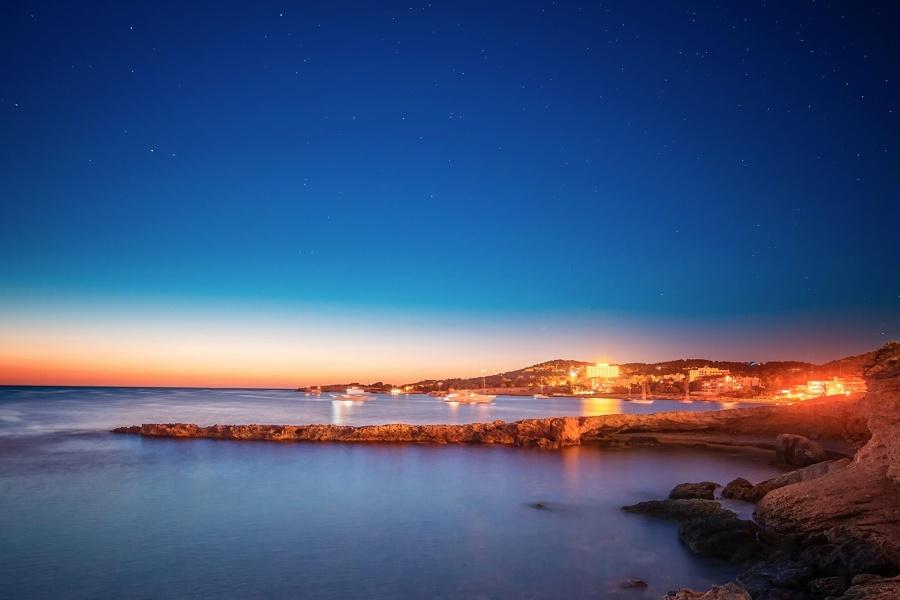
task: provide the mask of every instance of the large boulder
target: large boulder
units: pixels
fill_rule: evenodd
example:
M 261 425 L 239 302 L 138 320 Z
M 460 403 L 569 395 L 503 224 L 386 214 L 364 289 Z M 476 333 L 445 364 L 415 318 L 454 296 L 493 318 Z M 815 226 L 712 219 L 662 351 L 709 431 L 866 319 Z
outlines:
M 752 501 L 754 486 L 751 482 L 746 479 L 738 477 L 726 485 L 723 489 L 721 494 L 723 498 L 734 499 L 748 501 Z
M 759 538 L 759 527 L 751 521 L 739 519 L 729 514 L 717 514 L 685 521 L 680 525 L 678 535 L 680 540 L 693 552 L 705 556 L 721 558 L 734 562 L 742 562 L 752 558 L 760 552 L 762 548 Z
M 766 597 L 766 595 L 777 597 L 782 596 L 788 597 L 801 594 L 806 587 L 808 582 L 816 573 L 814 568 L 800 561 L 786 560 L 772 562 L 765 562 L 754 565 L 737 577 L 738 582 L 756 599 Z
M 722 507 L 720 503 L 712 500 L 694 499 L 669 499 L 646 501 L 635 504 L 621 507 L 623 511 L 641 514 L 677 521 L 682 521 L 711 516 L 726 516 L 737 517 L 735 513 Z
M 851 528 L 843 527 L 835 527 L 825 532 L 809 536 L 799 555 L 800 559 L 813 566 L 823 574 L 852 576 L 861 573 L 892 574 L 894 569 L 890 555 L 890 545 L 896 546 L 896 540 L 888 540 L 886 545 L 876 538 L 872 539 Z
M 776 437 L 775 445 L 776 457 L 778 462 L 792 466 L 803 467 L 827 460 L 827 453 L 821 445 L 814 441 L 801 435 L 789 434 L 781 434 Z
M 669 495 L 669 499 L 703 499 L 714 500 L 715 496 L 714 494 L 715 490 L 719 485 L 713 482 L 705 481 L 696 483 L 684 483 L 676 485 L 671 491 Z

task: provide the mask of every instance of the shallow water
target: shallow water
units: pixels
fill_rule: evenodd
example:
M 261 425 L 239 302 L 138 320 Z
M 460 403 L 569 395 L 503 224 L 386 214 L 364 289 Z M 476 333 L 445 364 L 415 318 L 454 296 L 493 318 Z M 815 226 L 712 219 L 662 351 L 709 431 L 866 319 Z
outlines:
M 79 400 L 63 392 L 61 400 L 2 400 L 0 406 L 15 405 L 19 423 L 36 432 L 32 435 L 0 435 L 0 598 L 180 597 L 319 598 L 481 597 L 486 598 L 655 598 L 680 585 L 701 587 L 729 580 L 737 569 L 727 563 L 694 557 L 677 542 L 676 525 L 620 512 L 620 505 L 663 496 L 678 482 L 709 479 L 723 483 L 740 474 L 755 482 L 777 472 L 764 461 L 744 456 L 669 449 L 615 451 L 586 447 L 546 450 L 472 446 L 293 444 L 152 439 L 104 433 L 108 425 L 169 418 L 135 419 L 120 397 L 99 395 L 84 403 L 79 429 L 99 428 L 86 434 L 51 430 L 79 413 Z M 222 411 L 214 418 L 192 406 L 172 420 L 267 421 L 229 397 L 203 401 Z M 174 396 L 142 399 L 140 411 L 178 406 Z M 646 579 L 651 586 L 646 591 L 618 590 L 617 583 L 628 576 Z M 534 502 L 543 502 L 549 510 L 531 508 Z

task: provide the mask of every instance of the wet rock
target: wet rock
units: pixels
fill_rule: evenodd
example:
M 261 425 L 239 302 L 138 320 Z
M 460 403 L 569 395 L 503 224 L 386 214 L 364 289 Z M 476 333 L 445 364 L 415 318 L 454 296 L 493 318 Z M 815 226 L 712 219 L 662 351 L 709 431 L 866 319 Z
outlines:
M 824 577 L 811 580 L 808 584 L 809 594 L 815 600 L 823 600 L 829 597 L 837 597 L 844 593 L 848 586 L 847 578 L 842 576 L 833 576 L 831 577 Z
M 669 499 L 663 500 L 644 501 L 633 505 L 623 506 L 622 511 L 648 515 L 675 521 L 684 521 L 712 515 L 737 517 L 734 512 L 722 508 L 720 503 L 712 500 L 692 499 L 684 499 L 676 500 Z
M 722 491 L 722 497 L 732 499 L 748 501 L 752 501 L 754 485 L 748 480 L 739 477 L 727 484 Z
M 782 434 L 777 436 L 775 443 L 776 457 L 779 462 L 793 466 L 804 467 L 827 460 L 827 454 L 824 448 L 816 442 L 802 435 L 788 434 Z
M 815 569 L 808 564 L 798 561 L 785 560 L 772 563 L 758 563 L 737 577 L 738 582 L 755 598 L 763 598 L 768 593 L 774 590 L 779 590 L 780 595 L 791 595 L 806 589 L 807 582 L 816 575 Z
M 713 482 L 706 481 L 697 483 L 683 483 L 676 486 L 672 489 L 669 495 L 669 499 L 706 499 L 711 500 L 715 499 L 714 492 L 719 485 Z
M 635 578 L 630 578 L 623 580 L 619 583 L 619 587 L 623 589 L 643 589 L 648 587 L 647 582 L 641 579 Z
M 876 539 L 866 539 L 857 531 L 844 527 L 835 527 L 818 536 L 811 536 L 805 548 L 800 552 L 800 559 L 808 564 L 813 565 L 823 574 L 834 575 L 846 575 L 850 576 L 861 573 L 892 574 L 895 568 L 890 556 L 890 549 Z
M 686 588 L 675 591 L 669 592 L 665 598 L 668 600 L 752 600 L 751 595 L 739 585 L 733 582 L 720 586 L 714 586 L 709 590 L 705 592 L 692 590 Z
M 876 575 L 864 574 L 853 578 L 851 585 L 840 598 L 842 600 L 897 600 L 900 596 L 900 576 L 889 578 L 881 577 Z
M 721 558 L 734 562 L 746 561 L 758 554 L 762 549 L 758 535 L 759 528 L 752 521 L 742 520 L 727 514 L 717 514 L 686 521 L 680 525 L 678 535 L 680 540 L 692 551 L 703 556 Z

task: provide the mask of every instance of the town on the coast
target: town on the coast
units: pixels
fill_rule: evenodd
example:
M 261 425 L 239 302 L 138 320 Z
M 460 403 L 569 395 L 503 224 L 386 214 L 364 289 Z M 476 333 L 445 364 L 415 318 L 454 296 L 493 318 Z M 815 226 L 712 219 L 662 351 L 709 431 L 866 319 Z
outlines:
M 799 361 L 739 362 L 687 359 L 655 363 L 629 363 L 617 364 L 555 359 L 513 371 L 462 378 L 428 379 L 397 385 L 380 381 L 368 384 L 357 382 L 302 386 L 298 392 L 330 392 L 341 391 L 351 386 L 373 393 L 446 395 L 456 390 L 478 390 L 483 393 L 534 397 L 610 395 L 705 400 L 735 400 L 765 402 L 793 402 L 828 396 L 848 395 L 866 392 L 866 383 L 860 373 L 862 356 L 854 356 L 818 365 Z

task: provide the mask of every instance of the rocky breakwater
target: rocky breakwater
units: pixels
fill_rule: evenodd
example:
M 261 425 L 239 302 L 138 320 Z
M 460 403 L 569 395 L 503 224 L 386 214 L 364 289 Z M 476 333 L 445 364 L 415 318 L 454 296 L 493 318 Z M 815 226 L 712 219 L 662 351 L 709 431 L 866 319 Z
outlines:
M 133 434 L 149 437 L 194 438 L 229 440 L 260 440 L 286 442 L 403 443 L 433 443 L 498 444 L 515 446 L 553 448 L 583 444 L 618 446 L 665 444 L 714 447 L 750 447 L 776 450 L 776 437 L 783 433 L 800 434 L 857 446 L 862 445 L 868 436 L 865 420 L 859 417 L 858 398 L 841 398 L 790 406 L 771 406 L 703 412 L 684 411 L 638 415 L 617 414 L 587 417 L 564 417 L 456 425 L 426 425 L 392 424 L 354 427 L 325 424 L 297 425 L 221 425 L 203 426 L 181 423 L 145 424 L 114 429 L 114 433 Z
M 722 497 L 758 502 L 754 522 L 738 520 L 709 496 L 700 484 L 678 486 L 668 500 L 646 502 L 623 508 L 627 511 L 665 517 L 681 522 L 679 537 L 694 552 L 737 560 L 755 556 L 755 562 L 733 582 L 706 592 L 687 590 L 672 593 L 669 597 L 687 599 L 701 598 L 771 600 L 877 600 L 900 599 L 900 411 L 900 343 L 891 343 L 882 348 L 864 368 L 869 391 L 858 407 L 870 434 L 868 441 L 851 459 L 825 460 L 755 485 L 738 477 L 722 489 Z M 809 439 L 790 435 L 779 439 L 777 459 L 802 464 L 825 458 Z M 678 490 L 696 490 L 696 499 L 684 499 Z
M 577 418 L 526 419 L 510 423 L 498 420 L 490 423 L 478 423 L 459 425 L 425 425 L 391 424 L 353 427 L 325 424 L 307 425 L 215 425 L 204 427 L 193 424 L 174 423 L 168 424 L 149 424 L 113 429 L 114 433 L 135 434 L 147 437 L 190 438 L 225 440 L 259 440 L 283 442 L 395 443 L 468 444 L 497 444 L 514 446 L 556 448 L 580 443 L 581 429 Z

